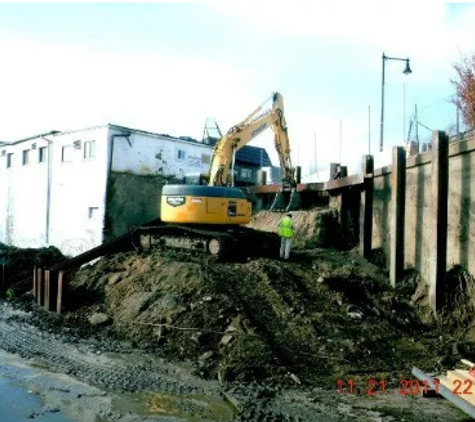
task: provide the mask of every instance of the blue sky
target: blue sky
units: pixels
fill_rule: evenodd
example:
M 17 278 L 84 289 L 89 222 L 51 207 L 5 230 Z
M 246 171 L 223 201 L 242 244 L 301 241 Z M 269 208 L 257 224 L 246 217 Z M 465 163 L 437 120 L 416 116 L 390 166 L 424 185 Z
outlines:
M 362 155 L 368 152 L 368 138 L 371 137 L 371 152 L 376 154 L 376 165 L 386 164 L 392 146 L 404 144 L 414 106 L 418 104 L 420 121 L 432 129 L 445 129 L 455 122 L 455 108 L 448 101 L 454 92 L 449 80 L 453 76 L 452 63 L 473 49 L 475 8 L 473 4 L 446 4 L 435 1 L 430 3 L 342 2 L 290 2 L 270 7 L 265 3 L 231 2 L 196 4 L 145 3 L 141 4 L 0 4 L 0 53 L 3 60 L 0 82 L 1 140 L 13 140 L 43 131 L 76 129 L 110 122 L 163 133 L 201 137 L 206 117 L 215 117 L 223 132 L 234 125 L 277 90 L 283 94 L 294 160 L 304 167 L 304 175 L 319 165 L 321 177 L 326 178 L 328 162 L 340 160 L 340 120 L 342 124 L 342 162 L 356 172 Z M 386 62 L 385 153 L 378 154 L 381 84 L 381 56 L 384 50 L 388 56 L 410 58 L 413 72 L 409 77 L 402 74 L 404 63 L 395 61 Z M 267 131 L 252 143 L 266 147 L 277 165 L 272 143 L 272 131 Z M 418 131 L 423 139 L 431 134 L 422 128 Z M 314 134 L 317 138 L 317 154 L 315 159 Z M 371 109 L 371 134 L 369 130 L 369 105 Z

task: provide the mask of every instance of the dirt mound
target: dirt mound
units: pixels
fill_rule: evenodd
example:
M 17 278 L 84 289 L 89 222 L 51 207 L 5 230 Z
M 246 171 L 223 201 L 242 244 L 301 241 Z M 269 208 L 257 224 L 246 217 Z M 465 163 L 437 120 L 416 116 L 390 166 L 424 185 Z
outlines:
M 66 258 L 57 248 L 52 246 L 45 248 L 24 248 L 10 247 L 0 243 L 0 261 L 5 263 L 4 267 L 6 284 L 11 287 L 19 294 L 23 293 L 31 289 L 31 285 L 24 281 L 32 277 L 32 273 L 35 266 L 48 268 L 62 261 Z M 4 269 L 0 268 L 0 271 Z
M 72 295 L 79 303 L 86 297 L 88 306 L 73 311 L 68 317 L 90 322 L 92 313 L 101 314 L 95 319 L 107 322 L 109 330 L 117 336 L 131 340 L 137 345 L 170 357 L 195 361 L 199 375 L 239 381 L 273 379 L 309 382 L 318 380 L 319 385 L 331 384 L 345 376 L 368 378 L 370 373 L 394 380 L 409 376 L 413 366 L 433 371 L 453 362 L 460 356 L 453 355 L 452 339 L 444 331 L 431 328 L 421 321 L 417 309 L 411 305 L 411 298 L 392 290 L 384 273 L 355 254 L 324 250 L 298 253 L 294 262 L 282 262 L 264 259 L 243 263 L 210 265 L 207 261 L 180 259 L 176 256 L 124 254 L 100 261 L 79 271 L 72 282 Z
M 292 211 L 295 230 L 296 230 L 293 244 L 295 248 L 313 248 L 318 247 L 333 246 L 338 237 L 339 230 L 337 222 L 337 214 L 335 210 L 330 210 L 327 207 L 323 208 L 315 208 L 311 210 L 299 211 Z M 280 220 L 284 214 L 267 211 L 262 211 L 253 216 L 251 223 L 248 226 L 255 229 L 277 233 Z

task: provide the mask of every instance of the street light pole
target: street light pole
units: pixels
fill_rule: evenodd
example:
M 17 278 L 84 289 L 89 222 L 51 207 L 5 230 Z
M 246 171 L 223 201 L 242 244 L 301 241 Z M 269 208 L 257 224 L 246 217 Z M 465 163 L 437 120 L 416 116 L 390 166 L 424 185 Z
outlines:
M 384 130 L 384 111 L 385 89 L 385 66 L 387 60 L 391 60 L 404 61 L 406 65 L 403 73 L 407 75 L 412 73 L 410 66 L 410 62 L 409 58 L 403 59 L 404 58 L 387 57 L 383 52 L 382 59 L 382 75 L 381 98 L 381 109 L 380 132 L 380 152 L 384 151 L 383 150 Z
M 380 152 L 384 151 L 383 150 L 384 125 L 384 106 L 385 84 L 385 69 L 386 57 L 384 53 L 383 52 L 382 59 L 382 78 L 381 99 L 381 109 L 380 130 Z

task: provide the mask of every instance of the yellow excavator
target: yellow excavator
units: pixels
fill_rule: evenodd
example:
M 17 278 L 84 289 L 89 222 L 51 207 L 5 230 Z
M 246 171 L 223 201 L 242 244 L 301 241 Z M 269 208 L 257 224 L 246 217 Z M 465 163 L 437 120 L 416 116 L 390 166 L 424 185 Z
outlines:
M 164 185 L 161 192 L 160 215 L 161 225 L 154 228 L 150 227 L 142 228 L 141 244 L 147 248 L 156 243 L 202 250 L 212 255 L 225 256 L 232 250 L 234 256 L 240 251 L 247 251 L 248 255 L 258 255 L 275 254 L 278 246 L 278 236 L 273 234 L 251 229 L 243 226 L 251 221 L 252 205 L 242 190 L 234 185 L 234 166 L 236 153 L 243 147 L 268 128 L 272 128 L 274 132 L 274 142 L 279 158 L 281 173 L 281 184 L 271 207 L 271 211 L 283 212 L 299 209 L 301 204 L 300 195 L 296 189 L 299 182 L 299 168 L 293 168 L 291 164 L 289 136 L 284 115 L 283 98 L 278 92 L 274 92 L 271 97 L 272 105 L 270 109 L 263 111 L 265 103 L 252 112 L 248 117 L 229 130 L 215 145 L 211 161 L 209 174 L 185 177 L 185 183 Z
M 240 225 L 249 223 L 251 218 L 251 205 L 241 190 L 233 185 L 234 165 L 236 153 L 243 147 L 268 128 L 272 128 L 274 132 L 274 142 L 279 158 L 281 173 L 281 186 L 271 206 L 271 211 L 289 211 L 299 209 L 301 204 L 300 196 L 296 189 L 298 181 L 298 169 L 292 168 L 288 131 L 284 115 L 283 99 L 279 93 L 272 93 L 272 108 L 262 113 L 263 105 L 254 110 L 249 116 L 237 125 L 231 128 L 215 145 L 210 167 L 209 175 L 201 175 L 200 181 L 194 180 L 194 185 L 190 177 L 185 185 L 165 185 L 162 190 L 161 209 L 161 220 L 165 222 L 184 224 L 182 223 L 221 225 L 235 224 Z

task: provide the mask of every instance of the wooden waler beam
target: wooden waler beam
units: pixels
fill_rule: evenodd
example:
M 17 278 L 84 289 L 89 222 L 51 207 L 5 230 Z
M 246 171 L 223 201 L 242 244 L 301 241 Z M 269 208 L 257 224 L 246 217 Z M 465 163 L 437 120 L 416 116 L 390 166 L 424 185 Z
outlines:
M 348 187 L 353 186 L 358 186 L 364 184 L 365 180 L 365 174 L 357 174 L 340 178 L 327 181 L 324 185 L 324 190 L 334 190 Z
M 322 192 L 330 190 L 340 189 L 348 187 L 362 185 L 365 181 L 365 175 L 361 174 L 353 175 L 331 180 L 326 182 L 299 184 L 297 186 L 297 192 L 313 191 L 318 192 Z M 258 185 L 245 188 L 248 192 L 258 194 L 271 194 L 278 193 L 281 187 L 280 183 L 270 185 Z
M 274 194 L 278 193 L 281 188 L 281 184 L 271 184 L 269 185 L 257 185 L 244 188 L 250 193 L 259 194 Z M 312 191 L 324 191 L 324 183 L 309 183 L 305 184 L 297 184 L 297 192 Z

